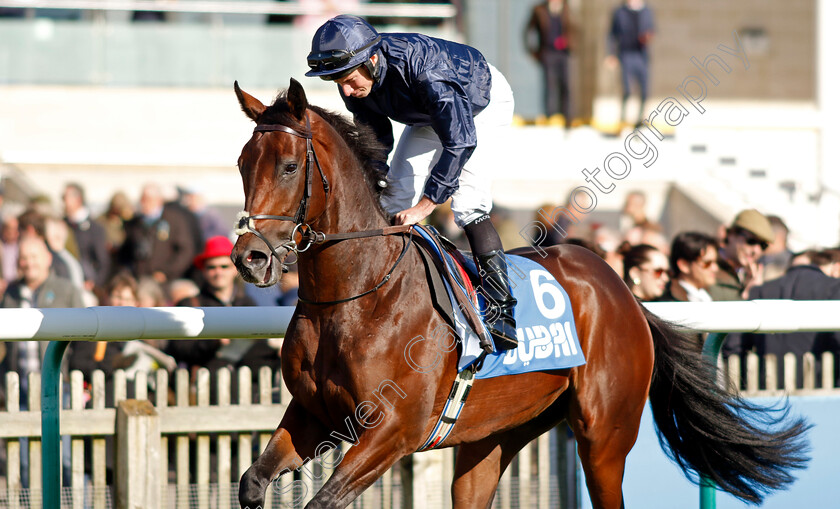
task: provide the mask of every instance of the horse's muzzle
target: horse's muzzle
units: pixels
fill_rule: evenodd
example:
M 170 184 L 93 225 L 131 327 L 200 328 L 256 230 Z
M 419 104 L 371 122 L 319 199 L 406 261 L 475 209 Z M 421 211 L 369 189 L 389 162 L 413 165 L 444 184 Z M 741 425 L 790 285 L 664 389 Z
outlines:
M 244 236 L 239 238 L 231 254 L 231 259 L 242 277 L 245 281 L 260 287 L 272 286 L 278 282 L 282 274 L 281 265 L 258 239 L 252 238 L 258 242 L 251 242 L 243 241 Z M 279 247 L 275 249 L 278 255 L 285 257 L 290 250 L 284 247 Z

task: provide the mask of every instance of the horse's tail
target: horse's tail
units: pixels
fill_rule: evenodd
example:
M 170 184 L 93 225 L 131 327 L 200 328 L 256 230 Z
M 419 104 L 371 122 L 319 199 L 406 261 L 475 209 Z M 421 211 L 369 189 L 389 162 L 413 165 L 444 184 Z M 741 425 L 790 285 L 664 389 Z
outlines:
M 768 492 L 785 487 L 794 480 L 791 470 L 804 467 L 808 459 L 804 434 L 810 426 L 800 418 L 788 420 L 789 404 L 770 409 L 756 406 L 730 393 L 718 384 L 718 369 L 690 346 L 686 336 L 674 326 L 644 309 L 654 340 L 655 362 L 649 396 L 660 445 L 669 457 L 675 461 L 689 479 L 698 484 L 700 475 L 706 476 L 720 488 L 747 502 L 759 504 Z

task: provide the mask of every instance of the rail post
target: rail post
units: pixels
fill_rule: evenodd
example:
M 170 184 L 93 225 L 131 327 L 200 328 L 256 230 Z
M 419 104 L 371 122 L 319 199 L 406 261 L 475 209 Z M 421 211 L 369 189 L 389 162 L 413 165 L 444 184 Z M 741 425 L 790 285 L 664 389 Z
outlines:
M 46 350 L 42 366 L 42 385 L 41 389 L 42 409 L 42 483 L 43 491 L 42 500 L 44 509 L 61 507 L 60 495 L 61 491 L 60 428 L 61 395 L 59 390 L 60 382 L 60 367 L 64 353 L 70 341 L 51 341 Z

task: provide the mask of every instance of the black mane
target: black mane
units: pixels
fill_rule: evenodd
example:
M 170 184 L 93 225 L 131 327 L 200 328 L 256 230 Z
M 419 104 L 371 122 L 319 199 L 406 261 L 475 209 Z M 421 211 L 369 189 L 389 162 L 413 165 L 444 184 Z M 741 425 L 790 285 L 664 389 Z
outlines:
M 371 190 L 377 197 L 381 194 L 382 189 L 375 183 L 385 176 L 379 174 L 377 162 L 386 160 L 385 147 L 378 141 L 373 129 L 363 124 L 358 124 L 347 117 L 320 107 L 309 104 L 308 107 L 329 123 L 339 134 L 347 144 L 356 157 L 362 170 L 366 181 Z M 258 123 L 263 124 L 279 124 L 294 127 L 300 126 L 297 120 L 291 115 L 286 97 L 288 91 L 283 91 L 277 95 L 272 104 L 260 115 Z

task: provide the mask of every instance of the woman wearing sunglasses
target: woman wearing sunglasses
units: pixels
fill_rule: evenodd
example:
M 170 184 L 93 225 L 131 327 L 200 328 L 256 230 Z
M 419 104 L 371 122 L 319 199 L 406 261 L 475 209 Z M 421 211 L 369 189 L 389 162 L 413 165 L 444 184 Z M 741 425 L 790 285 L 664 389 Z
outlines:
M 659 299 L 663 294 L 669 281 L 669 271 L 668 258 L 657 248 L 647 244 L 640 244 L 631 247 L 628 243 L 618 251 L 623 255 L 624 275 L 624 280 L 634 295 L 643 301 L 651 301 Z
M 384 147 L 380 164 L 387 185 L 380 201 L 386 212 L 393 215 L 394 224 L 414 224 L 426 218 L 436 206 L 450 199 L 456 225 L 463 228 L 482 274 L 482 289 L 499 309 L 499 319 L 488 325 L 499 349 L 509 349 L 517 346 L 513 308 L 515 304 L 506 275 L 507 263 L 500 238 L 488 216 L 492 203 L 487 168 L 507 158 L 501 151 L 503 130 L 511 123 L 514 103 L 511 90 L 504 76 L 491 65 L 477 49 L 468 46 L 415 33 L 379 33 L 364 20 L 356 16 L 340 15 L 328 21 L 316 31 L 307 61 L 310 71 L 305 74 L 335 82 L 347 108 L 358 122 L 371 126 Z M 407 125 L 395 149 L 391 120 Z M 394 149 L 389 169 L 385 161 Z

